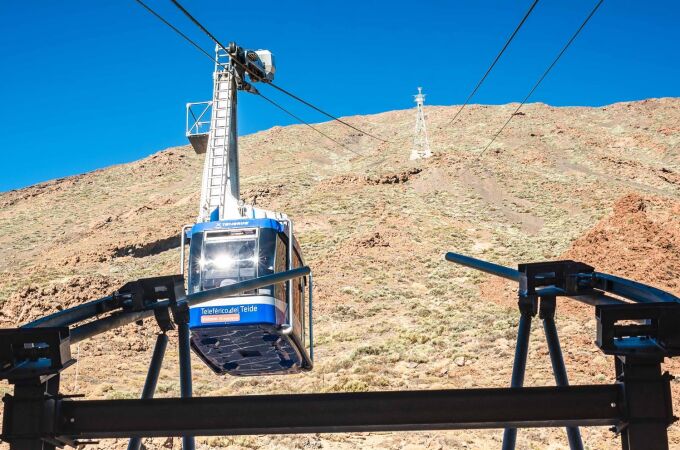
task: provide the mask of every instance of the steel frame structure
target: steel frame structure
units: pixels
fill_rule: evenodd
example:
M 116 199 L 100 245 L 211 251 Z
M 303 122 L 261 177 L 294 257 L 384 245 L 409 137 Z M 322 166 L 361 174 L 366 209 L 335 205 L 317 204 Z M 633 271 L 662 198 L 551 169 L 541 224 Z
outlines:
M 592 267 L 571 261 L 523 264 L 516 270 L 449 252 L 445 259 L 519 282 L 520 321 L 511 388 L 318 394 L 266 395 L 191 398 L 191 376 L 186 334 L 182 332 L 187 306 L 311 274 L 305 267 L 191 295 L 184 295 L 182 276 L 159 277 L 128 283 L 113 295 L 63 311 L 18 328 L 0 330 L 0 377 L 14 384 L 14 395 L 5 395 L 2 439 L 9 442 L 11 450 L 50 450 L 57 447 L 87 443 L 91 439 L 130 437 L 129 450 L 139 450 L 141 437 L 182 436 L 184 448 L 193 448 L 192 436 L 492 428 L 505 428 L 504 448 L 514 448 L 515 429 L 530 427 L 567 427 L 571 449 L 582 447 L 578 426 L 609 426 L 621 436 L 623 450 L 660 450 L 668 448 L 667 428 L 674 420 L 670 384 L 671 376 L 660 371 L 663 358 L 680 355 L 680 300 L 666 292 L 628 280 L 594 272 Z M 59 373 L 74 362 L 69 352 L 72 343 L 153 315 L 160 328 L 142 395 L 140 400 L 83 400 L 59 394 Z M 616 382 L 612 384 L 569 386 L 553 317 L 557 298 L 565 295 L 594 306 L 598 327 L 596 343 L 605 354 L 616 356 Z M 557 387 L 522 387 L 531 321 L 537 313 L 543 321 Z M 176 325 L 180 330 L 180 364 L 181 398 L 152 399 L 167 343 L 166 331 Z M 238 411 L 238 414 L 213 414 L 218 410 Z M 280 414 L 287 409 L 295 414 Z

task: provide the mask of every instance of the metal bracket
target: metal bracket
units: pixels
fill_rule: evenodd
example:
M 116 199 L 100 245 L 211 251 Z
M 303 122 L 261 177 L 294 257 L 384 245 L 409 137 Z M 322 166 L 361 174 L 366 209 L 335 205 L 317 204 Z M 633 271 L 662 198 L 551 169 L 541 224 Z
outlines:
M 556 310 L 556 297 L 552 296 L 545 296 L 540 298 L 539 314 L 539 318 L 544 320 L 547 319 L 554 319 Z
M 171 308 L 174 321 L 175 324 L 179 325 L 188 324 L 189 322 L 189 305 L 185 302 L 178 302 L 175 306 Z
M 169 299 L 173 305 L 180 299 L 185 296 L 184 287 L 184 278 L 180 275 L 171 275 L 141 279 L 127 283 L 114 294 L 114 297 L 123 300 L 123 305 L 127 306 L 131 311 L 140 311 L 146 308 L 150 304 L 162 299 Z M 162 333 L 175 328 L 167 308 L 154 309 L 154 316 Z
M 539 288 L 557 288 L 558 292 L 549 292 L 553 295 L 582 295 L 591 293 L 592 289 L 588 284 L 583 282 L 582 274 L 594 273 L 594 268 L 586 264 L 569 260 L 563 260 L 559 261 L 522 264 L 518 264 L 518 270 L 520 274 L 519 283 L 520 295 L 548 294 L 545 292 L 541 292 Z
M 131 311 L 140 311 L 150 304 L 158 300 L 167 299 L 177 300 L 178 296 L 183 296 L 183 277 L 179 275 L 164 276 L 147 278 L 140 279 L 127 283 L 114 293 L 114 297 L 123 300 L 123 305 L 128 307 Z
M 538 295 L 524 295 L 520 294 L 518 300 L 518 305 L 521 316 L 531 317 L 535 317 L 538 311 Z
M 596 306 L 597 330 L 597 337 L 596 344 L 606 354 L 614 355 L 643 356 L 657 358 L 680 356 L 680 303 L 664 303 L 605 305 Z
M 38 380 L 43 383 L 75 362 L 71 357 L 69 331 L 67 327 L 23 328 L 0 329 L 0 379 L 4 379 L 13 384 L 25 380 Z

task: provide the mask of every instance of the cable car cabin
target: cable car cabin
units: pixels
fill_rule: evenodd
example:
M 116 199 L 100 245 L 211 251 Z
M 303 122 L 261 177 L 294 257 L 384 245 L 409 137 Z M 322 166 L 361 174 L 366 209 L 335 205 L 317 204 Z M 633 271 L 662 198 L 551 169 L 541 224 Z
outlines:
M 240 295 L 211 301 L 190 308 L 191 346 L 198 356 L 217 373 L 243 376 L 294 373 L 312 368 L 312 362 L 305 347 L 306 328 L 311 329 L 311 323 L 307 324 L 305 310 L 311 302 L 311 286 L 307 286 L 307 277 L 293 280 L 244 293 Z M 303 262 L 298 242 L 289 232 L 285 222 L 272 219 L 237 219 L 200 223 L 193 226 L 189 232 L 190 241 L 188 287 L 190 293 L 221 287 L 260 276 L 271 274 L 302 266 Z M 292 323 L 289 309 L 292 304 Z

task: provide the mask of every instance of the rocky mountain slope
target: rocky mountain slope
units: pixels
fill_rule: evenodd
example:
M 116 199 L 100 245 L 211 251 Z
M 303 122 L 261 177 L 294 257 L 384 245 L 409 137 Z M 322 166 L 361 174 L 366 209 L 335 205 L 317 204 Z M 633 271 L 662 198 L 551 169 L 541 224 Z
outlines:
M 680 294 L 680 99 L 668 98 L 616 104 L 599 108 L 527 105 L 484 156 L 478 154 L 516 105 L 469 106 L 454 125 L 448 125 L 458 107 L 426 107 L 434 158 L 413 163 L 408 161 L 414 115 L 411 109 L 345 119 L 389 141 L 380 142 L 329 122 L 318 127 L 360 155 L 347 151 L 303 126 L 278 127 L 241 138 L 242 196 L 248 201 L 292 216 L 308 263 L 315 272 L 317 363 L 313 372 L 296 376 L 253 378 L 216 377 L 194 357 L 195 395 L 455 388 L 505 386 L 509 383 L 518 315 L 512 286 L 443 261 L 445 251 L 455 251 L 507 265 L 567 256 L 593 264 L 598 270 L 631 277 Z M 56 310 L 110 293 L 129 279 L 178 272 L 180 226 L 193 221 L 197 211 L 202 160 L 188 146 L 164 150 L 139 161 L 0 194 L 0 325 L 14 326 Z M 141 390 L 155 332 L 153 321 L 140 326 L 132 325 L 73 347 L 80 363 L 63 373 L 63 390 L 93 398 L 135 398 Z M 479 431 L 200 438 L 199 448 L 249 448 L 398 449 L 499 448 L 502 431 Z M 559 304 L 557 320 L 571 383 L 612 382 L 614 364 L 594 347 L 594 312 L 566 301 Z M 546 346 L 538 328 L 533 335 L 526 385 L 553 385 Z M 567 448 L 565 432 L 557 430 L 520 430 L 519 448 Z M 158 396 L 178 396 L 177 355 L 171 343 L 157 391 Z M 582 430 L 588 448 L 619 448 L 618 440 L 604 428 Z M 179 448 L 180 440 L 146 440 L 147 448 Z M 125 448 L 123 441 L 101 441 L 99 448 Z M 675 409 L 680 412 L 680 384 L 674 381 Z M 674 445 L 680 446 L 680 426 L 670 427 Z

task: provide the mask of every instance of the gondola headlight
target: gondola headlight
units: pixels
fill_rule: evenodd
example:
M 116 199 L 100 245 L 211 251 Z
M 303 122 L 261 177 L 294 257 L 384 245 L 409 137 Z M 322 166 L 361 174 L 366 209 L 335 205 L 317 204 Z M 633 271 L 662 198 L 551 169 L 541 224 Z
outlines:
M 232 266 L 234 262 L 233 258 L 229 255 L 227 254 L 224 254 L 217 256 L 212 262 L 213 265 L 218 268 L 223 269 L 228 268 Z

